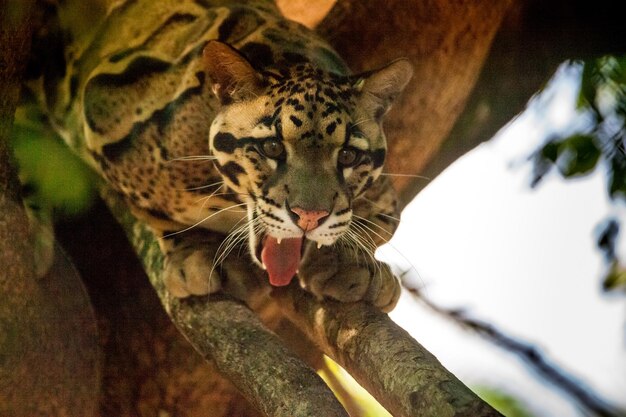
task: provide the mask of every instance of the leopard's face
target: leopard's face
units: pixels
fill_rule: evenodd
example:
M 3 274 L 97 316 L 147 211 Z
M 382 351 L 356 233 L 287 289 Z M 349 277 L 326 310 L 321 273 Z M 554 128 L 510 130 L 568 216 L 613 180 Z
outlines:
M 235 100 L 226 99 L 210 128 L 210 147 L 225 183 L 244 198 L 248 207 L 249 242 L 253 259 L 269 271 L 271 282 L 275 285 L 286 285 L 295 273 L 304 241 L 311 241 L 319 245 L 332 245 L 348 230 L 352 217 L 352 204 L 380 175 L 384 161 L 386 145 L 381 125 L 382 107 L 373 105 L 361 78 L 339 76 L 322 72 L 307 64 L 301 64 L 296 67 L 278 72 L 268 71 L 259 76 L 255 93 Z

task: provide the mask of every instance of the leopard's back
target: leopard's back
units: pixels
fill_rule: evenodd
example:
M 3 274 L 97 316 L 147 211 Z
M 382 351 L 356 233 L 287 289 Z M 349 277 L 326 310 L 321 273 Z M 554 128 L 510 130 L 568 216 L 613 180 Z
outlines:
M 209 155 L 208 131 L 219 105 L 210 87 L 202 61 L 202 50 L 209 40 L 217 39 L 235 46 L 259 70 L 282 61 L 294 63 L 308 61 L 325 70 L 340 73 L 347 73 L 347 67 L 330 47 L 309 30 L 298 24 L 284 19 L 272 1 L 235 2 L 202 0 L 152 2 L 143 0 L 115 2 L 92 30 L 66 45 L 64 51 L 65 71 L 55 71 L 45 74 L 44 100 L 50 119 L 66 142 L 98 171 L 137 208 L 144 210 L 155 218 L 172 220 L 187 225 L 195 224 L 225 208 L 241 203 L 241 198 L 221 185 L 221 177 L 211 160 L 194 157 Z M 232 210 L 215 216 L 208 226 L 226 232 L 244 216 L 240 210 Z

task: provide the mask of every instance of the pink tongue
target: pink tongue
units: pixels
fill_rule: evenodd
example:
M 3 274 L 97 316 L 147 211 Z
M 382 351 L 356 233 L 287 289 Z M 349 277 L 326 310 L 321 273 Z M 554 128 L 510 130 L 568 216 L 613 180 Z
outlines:
M 295 275 L 300 262 L 300 255 L 302 243 L 302 238 L 294 238 L 282 239 L 280 245 L 275 237 L 267 236 L 265 240 L 261 255 L 262 261 L 266 267 L 271 285 L 276 286 L 284 286 L 289 284 L 291 280 Z

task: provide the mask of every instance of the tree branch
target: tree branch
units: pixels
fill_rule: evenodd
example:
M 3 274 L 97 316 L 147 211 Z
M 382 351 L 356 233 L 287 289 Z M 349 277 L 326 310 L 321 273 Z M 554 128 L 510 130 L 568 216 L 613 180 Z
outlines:
M 171 317 L 195 348 L 206 358 L 214 361 L 219 371 L 236 385 L 255 407 L 268 416 L 304 416 L 320 415 L 334 417 L 347 415 L 337 400 L 318 375 L 302 362 L 279 341 L 277 337 L 266 329 L 252 311 L 243 304 L 228 297 L 203 297 L 189 300 L 171 300 L 169 305 Z
M 105 200 L 115 216 L 121 224 L 142 261 L 150 279 L 163 305 L 177 327 L 203 357 L 214 362 L 219 371 L 231 381 L 251 403 L 267 416 L 278 417 L 308 417 L 315 415 L 347 417 L 346 412 L 318 375 L 285 347 L 275 335 L 265 328 L 256 315 L 241 302 L 227 296 L 192 297 L 187 299 L 177 299 L 169 295 L 162 282 L 163 257 L 153 235 L 145 226 L 130 215 L 126 207 L 116 194 L 110 191 L 103 193 Z
M 496 416 L 500 415 L 480 399 L 453 375 L 442 366 L 435 357 L 397 325 L 385 314 L 364 303 L 348 304 L 329 301 L 320 302 L 293 285 L 287 289 L 276 289 L 274 293 L 279 305 L 290 319 L 309 334 L 323 350 L 343 367 L 396 417 Z
M 347 416 L 330 391 L 316 374 L 281 343 L 276 336 L 265 328 L 254 313 L 242 303 L 225 295 L 180 299 L 172 298 L 167 292 L 161 278 L 163 258 L 151 232 L 141 223 L 129 214 L 125 206 L 113 192 L 104 192 L 105 200 L 123 227 L 144 264 L 151 281 L 168 313 L 181 332 L 204 357 L 214 361 L 220 372 L 231 380 L 253 404 L 268 416 Z M 322 348 L 325 353 L 334 358 L 352 374 L 397 417 L 498 416 L 497 412 L 483 402 L 440 364 L 432 355 L 389 319 L 387 315 L 364 303 L 347 304 L 316 301 L 296 285 L 285 291 L 274 290 L 276 303 L 291 320 Z M 249 304 L 258 295 L 258 289 L 251 287 L 241 292 Z M 245 277 L 250 283 L 257 280 Z

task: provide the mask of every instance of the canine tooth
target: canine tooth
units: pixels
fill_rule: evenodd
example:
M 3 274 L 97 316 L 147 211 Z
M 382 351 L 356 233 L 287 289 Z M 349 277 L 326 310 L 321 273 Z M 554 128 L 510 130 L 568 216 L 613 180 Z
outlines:
M 322 243 L 320 242 L 318 242 L 317 245 L 317 249 L 320 249 L 322 247 Z
M 282 241 L 282 238 L 277 238 L 277 244 L 280 245 Z
M 261 265 L 263 270 L 267 270 L 267 268 L 263 262 Z

